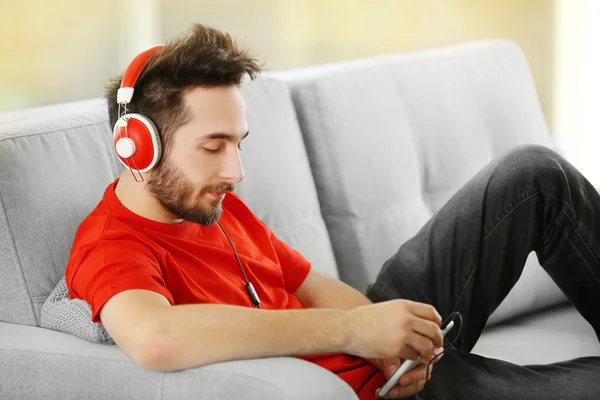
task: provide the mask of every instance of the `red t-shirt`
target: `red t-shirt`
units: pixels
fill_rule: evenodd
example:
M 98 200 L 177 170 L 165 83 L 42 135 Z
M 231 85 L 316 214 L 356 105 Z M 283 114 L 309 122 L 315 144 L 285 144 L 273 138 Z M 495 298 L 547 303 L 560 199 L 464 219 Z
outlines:
M 172 305 L 200 303 L 215 303 L 254 307 L 244 288 L 245 281 L 229 242 L 217 224 L 207 227 L 194 223 L 166 224 L 150 220 L 133 213 L 121 204 L 114 193 L 118 179 L 107 187 L 102 200 L 80 226 L 76 234 L 66 272 L 66 280 L 71 298 L 82 298 L 91 305 L 93 321 L 100 322 L 99 313 L 104 304 L 114 295 L 127 289 L 141 289 L 152 290 L 165 296 Z M 219 221 L 232 240 L 249 279 L 253 284 L 260 298 L 262 309 L 291 309 L 306 308 L 293 294 L 305 279 L 311 267 L 310 263 L 299 253 L 277 238 L 265 224 L 233 193 L 228 193 L 223 201 L 223 212 Z M 345 354 L 326 353 L 317 355 L 297 356 L 330 370 L 350 385 L 361 399 L 375 399 L 375 390 L 383 385 L 385 378 L 380 370 L 361 358 Z

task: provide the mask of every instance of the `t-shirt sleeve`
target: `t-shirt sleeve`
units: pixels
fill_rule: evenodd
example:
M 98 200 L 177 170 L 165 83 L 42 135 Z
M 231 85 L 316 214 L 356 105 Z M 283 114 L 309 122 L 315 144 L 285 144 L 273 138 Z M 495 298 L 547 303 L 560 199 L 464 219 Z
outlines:
M 133 240 L 108 240 L 97 243 L 76 261 L 77 265 L 73 266 L 71 276 L 67 275 L 67 283 L 71 295 L 85 300 L 91 305 L 93 322 L 100 322 L 99 313 L 103 306 L 111 297 L 120 292 L 132 289 L 142 289 L 154 291 L 166 297 L 170 303 L 174 303 L 172 295 L 166 287 L 163 274 L 158 262 L 150 250 L 140 243 Z
M 304 256 L 281 240 L 263 223 L 263 224 L 268 231 L 270 240 L 280 262 L 285 282 L 287 292 L 294 293 L 304 281 L 308 274 L 311 268 L 311 264 Z

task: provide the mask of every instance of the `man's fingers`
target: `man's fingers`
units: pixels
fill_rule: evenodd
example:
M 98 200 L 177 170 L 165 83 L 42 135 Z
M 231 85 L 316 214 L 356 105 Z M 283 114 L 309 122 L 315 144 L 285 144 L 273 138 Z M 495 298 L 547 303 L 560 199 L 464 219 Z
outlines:
M 435 323 L 431 321 L 424 319 L 419 318 L 415 318 L 412 323 L 412 329 L 421 335 L 426 337 L 430 339 L 435 347 L 443 347 L 443 339 L 442 332 L 439 326 Z
M 407 386 L 396 386 L 391 389 L 385 396 L 380 398 L 390 399 L 405 398 L 411 396 L 421 391 L 424 387 L 425 381 L 423 381 Z M 378 393 L 379 389 L 377 389 L 376 394 Z
M 434 348 L 435 347 L 433 343 L 430 338 L 424 336 L 416 332 L 412 332 L 408 338 L 408 345 L 418 352 L 419 356 L 423 359 L 426 359 Z
M 382 359 L 384 375 L 386 376 L 386 379 L 390 379 L 399 367 L 401 364 L 401 362 L 399 358 L 390 358 L 386 359 Z
M 440 315 L 434 307 L 428 304 L 411 301 L 406 300 L 409 305 L 409 308 L 412 313 L 417 316 L 431 321 L 435 323 L 439 327 L 442 323 L 442 319 Z
M 429 380 L 426 378 L 427 370 L 427 364 L 423 363 L 419 365 L 419 366 L 402 376 L 399 381 L 399 385 L 405 387 L 421 381 Z M 433 366 L 428 369 L 432 370 Z
M 423 361 L 420 365 L 402 376 L 399 381 L 388 393 L 384 398 L 401 398 L 408 397 L 417 393 L 423 389 L 425 383 L 432 377 L 433 365 L 428 369 L 429 361 Z M 430 376 L 427 376 L 428 372 Z

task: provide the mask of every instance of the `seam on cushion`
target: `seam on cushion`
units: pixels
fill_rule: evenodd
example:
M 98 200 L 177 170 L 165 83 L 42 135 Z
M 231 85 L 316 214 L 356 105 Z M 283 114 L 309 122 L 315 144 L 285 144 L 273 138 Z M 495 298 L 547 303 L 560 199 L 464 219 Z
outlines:
M 0 207 L 2 212 L 1 215 L 6 222 L 10 239 L 12 246 L 12 251 L 19 267 L 20 277 L 27 293 L 29 301 L 30 310 L 33 316 L 36 326 L 39 326 L 39 322 L 38 319 L 33 302 L 32 296 L 24 274 L 21 262 L 12 231 L 10 222 L 7 215 L 5 204 L 2 194 L 2 192 L 0 189 Z
M 4 348 L 0 348 L 0 352 L 26 353 L 39 355 L 40 354 L 71 358 L 98 360 L 105 362 L 114 362 L 131 365 L 137 368 L 143 369 L 133 362 L 128 360 L 118 360 L 99 357 L 76 355 L 70 355 L 64 354 L 43 352 L 31 350 L 21 350 Z M 280 391 L 283 391 L 282 387 L 271 382 L 257 377 L 245 374 L 241 374 L 236 372 L 228 372 L 216 370 L 207 371 L 207 374 L 216 374 L 220 375 L 241 377 L 268 385 Z M 161 383 L 161 400 L 164 396 L 164 378 L 166 373 L 161 373 L 162 378 Z M 198 374 L 199 372 L 192 369 L 187 369 L 188 373 Z M 337 394 L 330 398 L 337 398 Z
M 133 362 L 128 360 L 118 360 L 99 357 L 65 354 L 44 352 L 31 350 L 22 350 L 16 349 L 0 348 L 0 352 L 26 353 L 38 355 L 41 354 L 62 357 L 96 360 L 107 362 L 114 362 L 131 365 L 138 368 L 147 371 Z M 281 387 L 263 379 L 258 378 L 254 376 L 232 372 L 228 372 L 216 370 L 211 370 L 206 373 L 215 374 L 230 376 L 233 375 L 239 377 L 247 378 L 259 382 L 264 383 L 281 390 Z M 192 370 L 185 370 L 193 373 L 198 373 L 200 372 Z M 162 373 L 164 379 L 165 372 Z
M 75 125 L 64 128 L 41 132 L 39 131 L 27 134 L 20 134 L 17 136 L 10 136 L 0 135 L 0 144 L 4 141 L 15 140 L 32 137 L 63 132 L 70 130 L 95 126 L 103 125 L 106 121 L 79 125 Z M 105 151 L 108 156 L 112 176 L 116 176 L 119 174 L 118 169 L 118 164 L 115 166 L 114 160 L 111 154 L 110 146 L 103 146 Z
M 165 373 L 161 374 L 160 387 L 160 396 L 159 400 L 163 400 L 164 398 L 164 385 Z
M 268 228 L 273 231 L 278 230 L 284 231 L 290 228 L 294 228 L 298 226 L 306 225 L 313 221 L 317 218 L 323 221 L 323 218 L 318 207 L 319 207 L 318 203 L 314 213 L 311 214 L 305 218 L 299 219 L 291 223 L 276 225 L 278 224 L 269 224 Z
M 393 90 L 397 97 L 398 101 L 401 105 L 406 122 L 415 152 L 419 169 L 418 174 L 419 175 L 420 191 L 417 193 L 427 209 L 430 213 L 435 214 L 431 206 L 425 197 L 428 193 L 427 188 L 427 173 L 426 158 L 424 154 L 424 149 L 422 143 L 419 139 L 423 135 L 419 133 L 418 125 L 415 120 L 410 108 L 410 102 L 405 92 L 404 87 L 397 73 L 400 64 L 390 63 L 385 67 L 390 79 L 393 80 Z
M 390 204 L 389 207 L 381 208 L 380 207 L 376 208 L 374 212 L 366 214 L 355 214 L 330 216 L 331 219 L 339 220 L 343 222 L 346 222 L 350 220 L 364 219 L 368 223 L 369 223 L 376 219 L 380 220 L 389 218 L 389 211 L 410 204 L 417 204 L 421 203 L 424 207 L 424 210 L 433 213 L 423 198 L 417 193 L 416 197 L 409 198 Z M 432 216 L 428 215 L 428 220 Z
M 6 141 L 15 140 L 26 137 L 30 137 L 39 136 L 47 134 L 53 134 L 59 132 L 63 132 L 69 130 L 83 128 L 91 126 L 100 125 L 107 123 L 105 119 L 104 121 L 101 121 L 90 123 L 80 125 L 74 124 L 70 126 L 48 131 L 37 131 L 30 133 L 22 133 L 17 136 L 0 136 L 0 143 Z
M 6 348 L 0 347 L 0 352 L 8 352 L 38 354 L 50 355 L 55 356 L 84 359 L 99 360 L 106 362 L 116 362 L 121 363 L 134 364 L 133 362 L 125 360 L 120 360 L 110 359 L 99 357 L 87 356 L 79 355 L 63 354 L 52 352 L 29 350 L 16 349 Z M 67 335 L 71 334 L 64 334 Z
M 325 125 L 325 120 L 322 108 L 322 102 L 323 98 L 322 91 L 325 89 L 320 85 L 316 85 L 312 87 L 313 102 L 316 106 L 316 113 L 318 116 L 318 123 L 321 129 L 321 135 L 326 143 L 325 149 L 327 149 L 328 156 L 327 158 L 331 160 L 336 160 L 333 156 L 333 150 L 328 149 L 335 149 L 335 143 L 331 143 L 331 135 L 326 134 Z M 335 182 L 342 182 L 341 175 L 339 172 L 339 168 L 333 168 L 335 175 Z M 342 204 L 350 204 L 348 196 L 344 195 L 344 191 L 341 192 L 343 199 Z M 338 211 L 333 208 L 330 212 L 330 216 L 336 216 Z M 316 178 L 313 174 L 313 181 L 317 182 Z M 350 210 L 349 210 L 351 215 L 355 214 Z M 310 162 L 310 158 L 307 151 L 307 155 Z M 321 100 L 321 102 L 317 102 L 317 100 Z M 317 83 L 322 84 L 322 81 Z M 318 204 L 321 204 L 320 199 Z M 320 214 L 323 214 L 322 210 Z M 311 170 L 312 172 L 312 165 Z
M 428 210 L 433 214 L 436 214 L 431 204 L 431 196 L 427 196 L 435 192 L 428 192 L 429 176 L 428 168 L 423 141 L 419 140 L 424 136 L 419 133 L 418 123 L 415 119 L 414 112 L 410 105 L 411 103 L 403 84 L 402 80 L 398 78 L 398 74 L 392 73 L 390 70 L 389 75 L 394 81 L 393 87 L 399 101 L 402 105 L 407 124 L 410 130 L 410 135 L 413 141 L 413 145 L 418 159 L 418 165 L 420 166 L 419 175 L 421 190 L 419 195 Z M 399 67 L 399 64 L 390 64 L 390 68 L 394 68 L 395 72 L 398 68 L 402 68 L 405 66 Z M 449 188 L 443 192 L 452 191 Z M 452 193 L 455 193 L 457 189 Z
M 255 376 L 245 374 L 236 372 L 229 372 L 218 370 L 209 370 L 206 374 L 216 374 L 220 375 L 241 377 L 250 379 L 259 382 L 267 384 L 270 386 L 281 390 L 280 386 L 273 383 L 257 377 Z M 201 373 L 195 369 L 189 369 L 185 371 L 188 371 L 195 374 Z

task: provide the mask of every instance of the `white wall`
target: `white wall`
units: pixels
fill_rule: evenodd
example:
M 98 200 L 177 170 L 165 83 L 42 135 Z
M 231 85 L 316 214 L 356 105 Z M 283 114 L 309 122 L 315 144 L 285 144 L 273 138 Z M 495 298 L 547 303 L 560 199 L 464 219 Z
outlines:
M 555 55 L 556 71 L 554 79 L 555 84 L 554 105 L 555 110 L 553 123 L 556 138 L 568 157 L 594 185 L 600 187 L 600 0 L 556 0 L 556 7 L 560 10 L 557 21 L 556 38 L 557 47 Z

